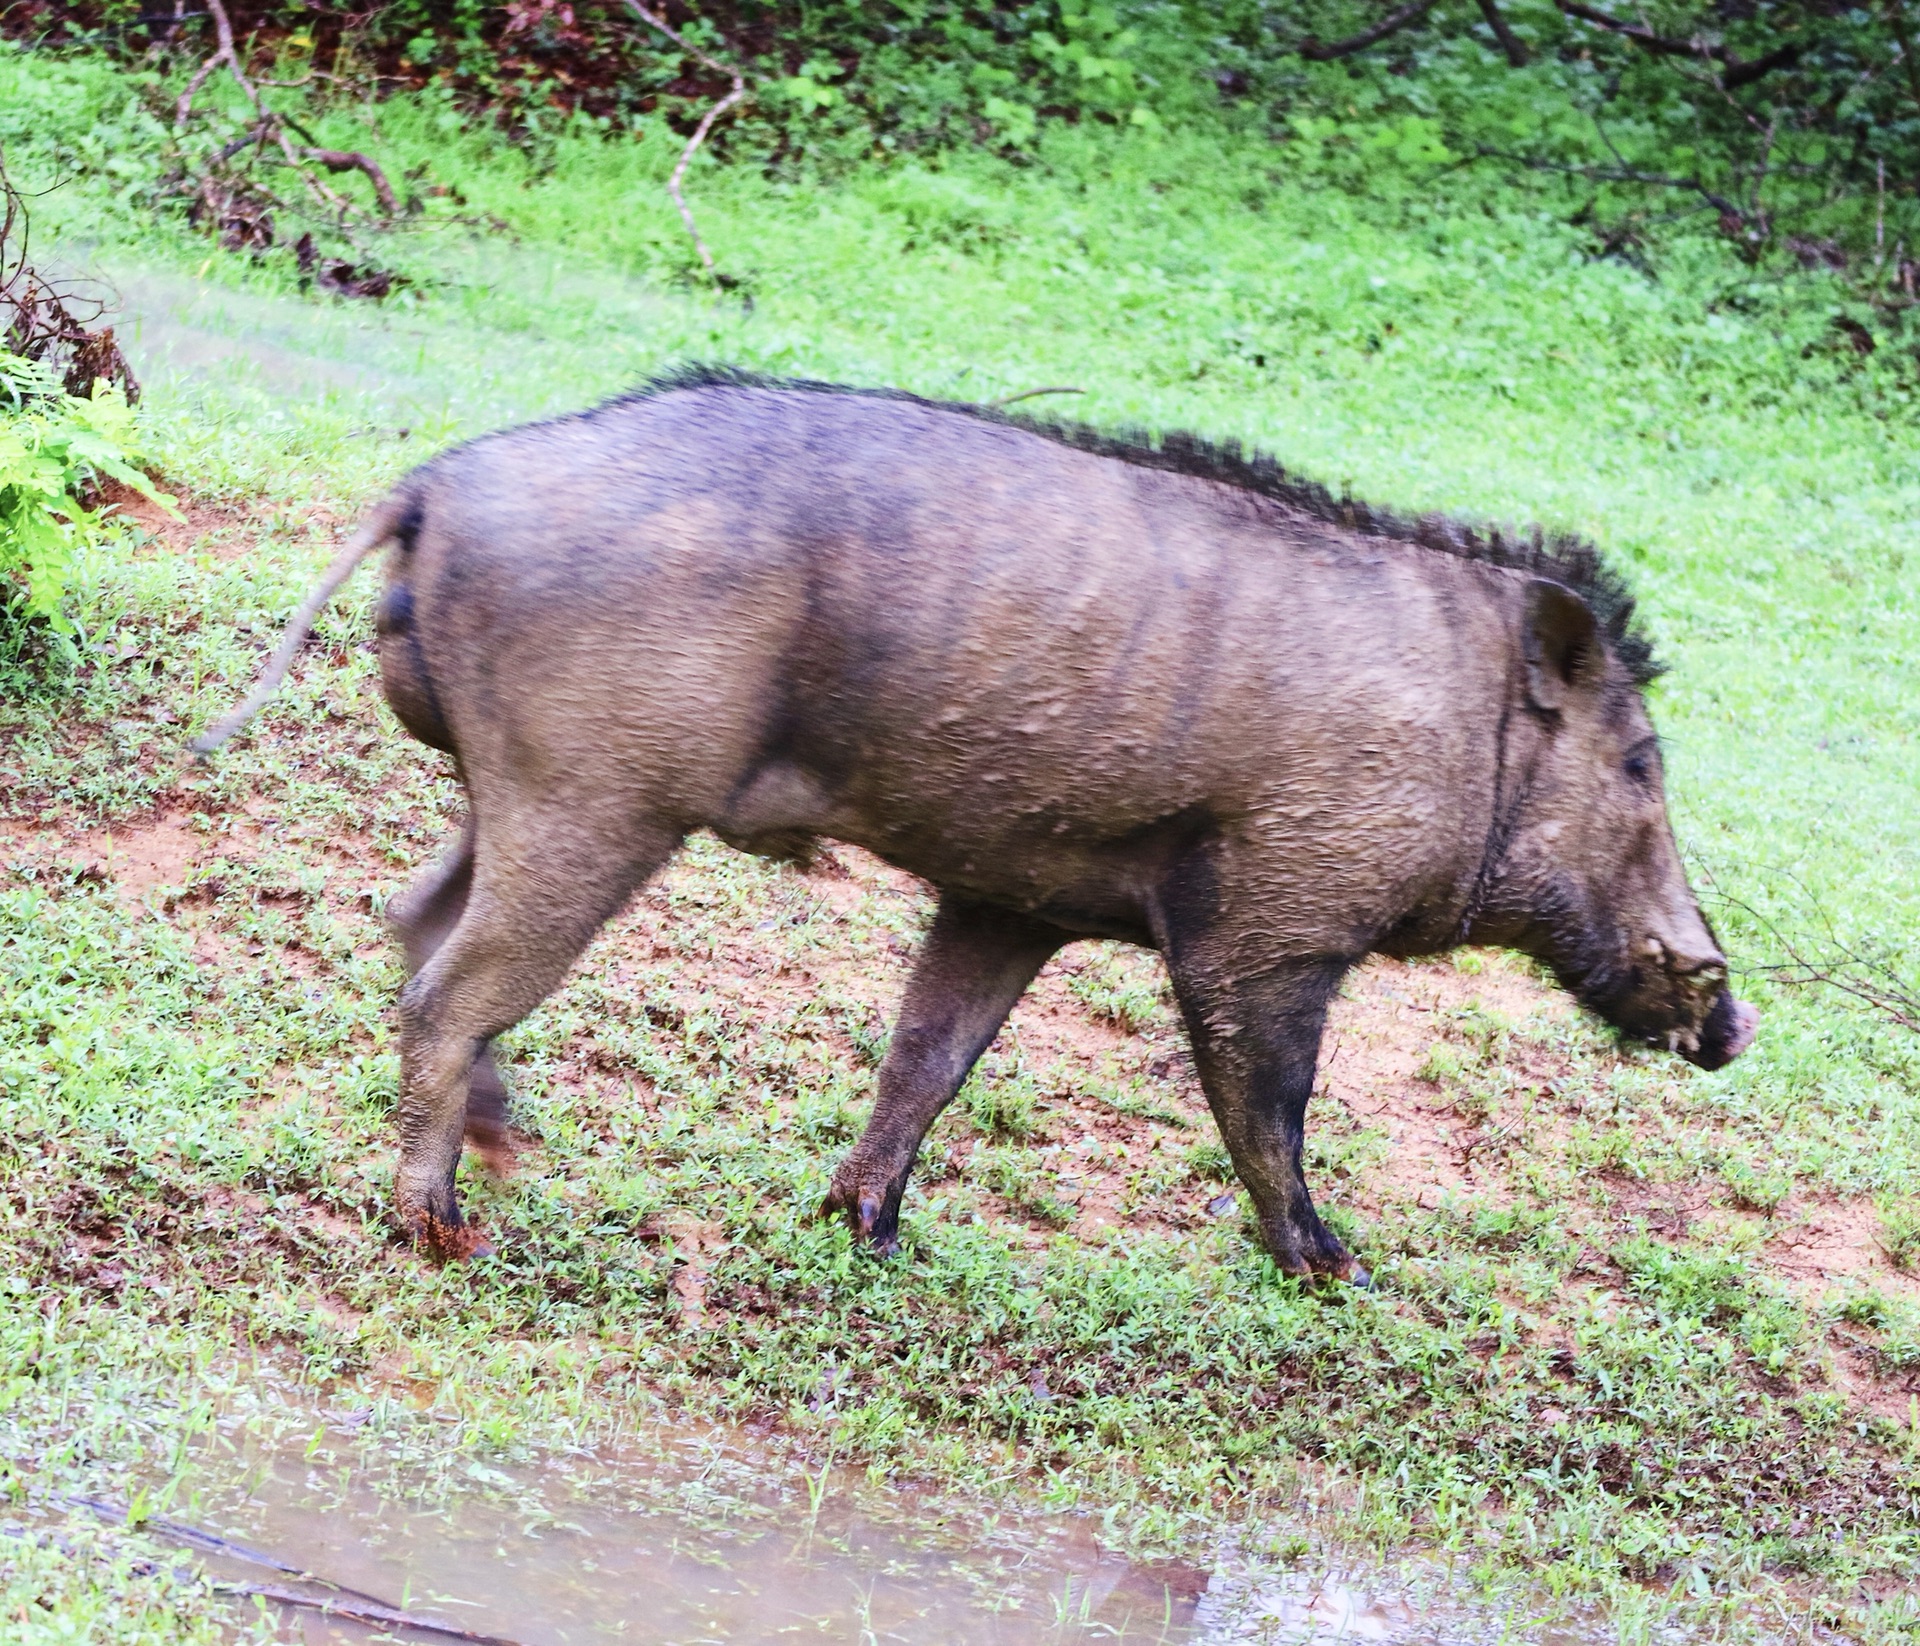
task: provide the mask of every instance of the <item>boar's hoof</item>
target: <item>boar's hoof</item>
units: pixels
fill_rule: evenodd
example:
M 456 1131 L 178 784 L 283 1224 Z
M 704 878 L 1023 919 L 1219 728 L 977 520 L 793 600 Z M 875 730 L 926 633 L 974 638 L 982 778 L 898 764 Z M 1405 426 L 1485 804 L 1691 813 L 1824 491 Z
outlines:
M 465 1222 L 452 1226 L 436 1223 L 430 1225 L 427 1237 L 419 1242 L 423 1250 L 439 1262 L 452 1263 L 471 1261 L 495 1256 L 495 1248 L 477 1226 Z
M 403 1208 L 402 1220 L 408 1239 L 415 1248 L 430 1259 L 442 1263 L 467 1261 L 495 1255 L 495 1249 L 478 1227 L 462 1220 L 456 1209 L 451 1218 L 444 1218 L 425 1208 L 409 1210 Z
M 897 1256 L 901 1249 L 897 1233 L 898 1202 L 895 1196 L 843 1185 L 835 1182 L 821 1208 L 822 1217 L 842 1216 L 857 1238 L 875 1255 L 883 1257 Z
M 1343 1283 L 1364 1290 L 1372 1290 L 1372 1279 L 1368 1271 L 1324 1225 L 1319 1225 L 1309 1232 L 1299 1232 L 1289 1229 L 1284 1237 L 1276 1240 L 1269 1231 L 1268 1248 L 1281 1272 L 1311 1285 L 1328 1285 Z
M 1311 1265 L 1282 1261 L 1278 1264 L 1282 1272 L 1310 1287 L 1320 1289 L 1345 1285 L 1361 1290 L 1373 1290 L 1371 1273 L 1356 1259 L 1346 1256 L 1337 1262 L 1322 1262 Z

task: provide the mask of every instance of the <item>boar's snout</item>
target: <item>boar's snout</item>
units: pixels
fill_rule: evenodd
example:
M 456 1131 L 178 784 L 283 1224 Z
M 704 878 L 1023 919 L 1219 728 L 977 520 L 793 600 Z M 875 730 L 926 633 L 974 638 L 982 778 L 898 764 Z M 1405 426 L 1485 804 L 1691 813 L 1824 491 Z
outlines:
M 1758 1028 L 1758 1012 L 1752 1005 L 1734 997 L 1730 990 L 1722 987 L 1702 1024 L 1696 1048 L 1685 1054 L 1689 1061 L 1706 1070 L 1721 1068 L 1742 1054 L 1753 1042 Z
M 1637 1006 L 1651 1038 L 1705 1070 L 1721 1068 L 1745 1051 L 1755 1038 L 1759 1013 L 1750 1005 L 1735 998 L 1727 984 L 1727 961 L 1699 921 L 1698 943 L 1670 946 L 1650 937 L 1642 944 Z

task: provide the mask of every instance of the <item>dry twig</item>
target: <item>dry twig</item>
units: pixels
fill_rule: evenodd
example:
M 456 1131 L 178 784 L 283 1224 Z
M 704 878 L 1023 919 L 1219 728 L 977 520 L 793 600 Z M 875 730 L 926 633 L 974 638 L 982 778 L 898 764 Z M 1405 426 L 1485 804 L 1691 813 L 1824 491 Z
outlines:
M 1909 1033 L 1920 1034 L 1920 983 L 1903 975 L 1887 956 L 1865 949 L 1840 932 L 1832 916 L 1794 876 L 1780 871 L 1779 877 L 1793 884 L 1814 926 L 1810 936 L 1793 936 L 1743 898 L 1724 892 L 1709 870 L 1705 877 L 1717 900 L 1748 918 L 1771 942 L 1780 958 L 1748 969 L 1790 986 L 1819 986 L 1835 990 Z
M 196 98 L 216 71 L 223 67 L 252 106 L 254 117 L 246 132 L 224 145 L 214 160 L 214 169 L 222 168 L 249 147 L 263 152 L 270 143 L 277 148 L 318 201 L 343 222 L 352 209 L 351 201 L 326 185 L 316 167 L 332 173 L 357 170 L 369 180 L 385 218 L 391 220 L 398 212 L 396 197 L 382 169 L 368 154 L 329 149 L 306 140 L 304 146 L 295 142 L 298 123 L 266 107 L 259 88 L 246 71 L 237 48 L 231 22 L 223 0 L 205 0 L 215 26 L 216 48 L 196 69 L 175 105 L 175 130 L 183 130 L 192 117 Z M 203 196 L 233 190 L 202 184 Z
M 1087 392 L 1083 388 L 1067 386 L 1047 386 L 1022 391 L 988 400 L 985 404 L 995 407 L 1004 407 L 1033 397 L 1064 394 L 1077 395 Z
M 29 226 L 23 198 L 11 183 L 0 156 L 0 349 L 26 360 L 41 363 L 58 373 L 66 394 L 86 398 L 100 378 L 119 385 L 129 402 L 138 401 L 140 390 L 135 375 L 115 341 L 112 327 L 98 324 L 107 302 L 51 280 L 33 267 L 29 257 Z
M 669 178 L 668 189 L 710 280 L 719 281 L 714 260 L 697 227 L 695 219 L 680 187 L 687 167 L 721 115 L 741 103 L 750 93 L 744 72 L 714 58 L 667 23 L 663 17 L 637 0 L 624 0 L 629 10 L 714 72 L 730 79 L 731 89 L 707 111 L 688 140 Z

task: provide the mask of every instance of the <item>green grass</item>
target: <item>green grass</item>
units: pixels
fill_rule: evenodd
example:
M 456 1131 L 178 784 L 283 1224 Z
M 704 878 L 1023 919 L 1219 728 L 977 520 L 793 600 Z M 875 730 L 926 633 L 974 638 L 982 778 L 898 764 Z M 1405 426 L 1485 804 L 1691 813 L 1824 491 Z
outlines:
M 147 212 L 126 82 L 96 65 L 1 57 L 0 139 L 18 176 L 76 179 L 40 204 L 42 232 L 139 290 L 198 304 L 208 330 L 334 371 L 289 396 L 232 361 L 151 377 L 145 437 L 200 524 L 164 545 L 108 544 L 80 566 L 73 604 L 91 648 L 70 696 L 1 710 L 0 1270 L 31 1289 L 0 1331 L 8 1482 L 25 1499 L 106 1477 L 187 1430 L 193 1388 L 258 1351 L 321 1381 L 429 1380 L 499 1446 L 649 1421 L 662 1409 L 778 1424 L 800 1447 L 1105 1513 L 1106 1536 L 1136 1547 L 1206 1548 L 1216 1526 L 1320 1503 L 1346 1537 L 1443 1549 L 1467 1571 L 1613 1601 L 1623 1635 L 1664 1617 L 1759 1630 L 1777 1607 L 1877 1640 L 1914 1629 L 1920 1475 L 1904 1393 L 1920 1331 L 1903 1287 L 1920 1179 L 1920 1045 L 1834 995 L 1742 979 L 1767 1014 L 1756 1052 L 1715 1076 L 1611 1047 L 1574 1019 L 1508 1020 L 1492 997 L 1428 1019 L 1421 1084 L 1494 1187 L 1436 1196 L 1392 1178 L 1382 1130 L 1323 1101 L 1314 1122 L 1314 1186 L 1381 1281 L 1376 1294 L 1310 1293 L 1275 1274 L 1238 1218 L 1198 1215 L 1227 1180 L 1151 966 L 1095 950 L 1059 992 L 1122 1049 L 1068 1068 L 1006 1041 L 934 1137 L 898 1264 L 872 1264 L 811 1213 L 860 1118 L 922 901 L 873 881 L 862 896 L 702 844 L 512 1039 L 520 1118 L 538 1144 L 512 1181 L 466 1186 L 502 1256 L 472 1269 L 430 1270 L 394 1246 L 387 1222 L 396 973 L 375 912 L 446 832 L 455 794 L 443 765 L 394 732 L 377 700 L 363 584 L 337 608 L 279 704 L 211 769 L 181 767 L 184 737 L 230 703 L 351 511 L 436 445 L 505 420 L 584 403 L 688 355 L 970 398 L 1072 383 L 1074 415 L 1239 437 L 1362 497 L 1588 531 L 1628 568 L 1673 669 L 1653 693 L 1683 845 L 1713 883 L 1790 926 L 1817 903 L 1854 942 L 1909 953 L 1920 936 L 1914 404 L 1895 361 L 1855 363 L 1826 346 L 1838 293 L 1816 276 L 1758 276 L 1710 242 L 1680 242 L 1661 282 L 1583 255 L 1552 201 L 1388 168 L 1354 193 L 1250 137 L 1054 130 L 1026 168 L 971 155 L 800 179 L 702 167 L 690 185 L 710 241 L 753 298 L 703 296 L 660 183 L 669 144 L 563 135 L 539 168 L 423 102 L 329 116 L 321 131 L 455 187 L 507 232 L 434 224 L 392 248 L 420 286 L 383 310 L 312 303 Z M 113 1603 L 136 1579 L 0 1550 L 0 1600 L 54 1617 L 97 1603 L 127 1638 L 193 1638 L 210 1603 L 189 1588 Z M 1865 1207 L 1885 1309 L 1817 1295 L 1780 1264 L 1774 1233 L 1824 1206 Z M 201 843 L 191 869 L 131 885 L 107 837 L 144 841 L 156 815 Z M 1076 1221 L 1081 1116 L 1094 1111 L 1122 1216 Z M 1775 957 L 1739 908 L 1713 905 L 1738 970 Z M 703 1271 L 706 1326 L 690 1323 L 674 1276 Z M 831 1413 L 812 1408 L 827 1363 L 845 1372 Z

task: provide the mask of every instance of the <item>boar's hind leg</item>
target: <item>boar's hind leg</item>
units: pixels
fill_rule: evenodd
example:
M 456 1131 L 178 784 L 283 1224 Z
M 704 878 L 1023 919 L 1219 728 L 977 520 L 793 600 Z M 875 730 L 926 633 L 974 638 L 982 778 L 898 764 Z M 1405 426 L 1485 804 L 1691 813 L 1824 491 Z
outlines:
M 469 1076 L 479 1047 L 520 1020 L 551 992 L 603 923 L 676 848 L 680 836 L 665 830 L 596 828 L 589 810 L 528 812 L 513 819 L 512 838 L 495 842 L 483 807 L 470 890 L 454 930 L 403 990 L 400 999 L 401 1083 L 399 1114 L 401 1158 L 394 1185 L 400 1221 L 412 1240 L 442 1257 L 465 1257 L 487 1249 L 473 1231 L 463 1228 L 454 1183 L 465 1124 Z
M 1258 977 L 1226 979 L 1184 961 L 1177 951 L 1168 962 L 1208 1101 L 1238 1175 L 1253 1200 L 1264 1239 L 1283 1272 L 1300 1276 L 1327 1275 L 1367 1285 L 1368 1275 L 1320 1219 L 1311 1202 L 1302 1167 L 1305 1114 L 1314 1079 L 1327 1006 L 1348 964 L 1343 960 L 1316 959 L 1285 963 Z
M 401 940 L 408 976 L 414 975 L 438 951 L 464 912 L 472 882 L 474 862 L 474 828 L 470 816 L 455 847 L 401 895 L 388 904 L 387 913 Z M 510 1162 L 508 1114 L 508 1095 L 489 1043 L 481 1044 L 469 1075 L 464 1135 L 492 1171 L 503 1174 Z
M 1025 915 L 946 895 L 919 955 L 879 1077 L 875 1109 L 863 1135 L 836 1172 L 823 1211 L 844 1213 L 859 1235 L 885 1255 L 898 1251 L 897 1228 L 901 1197 L 924 1134 L 958 1090 L 977 1059 L 993 1041 L 1007 1015 L 1045 961 L 1070 937 L 1064 930 Z

